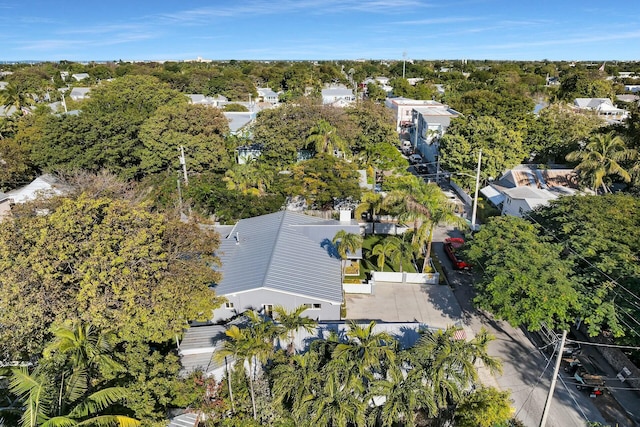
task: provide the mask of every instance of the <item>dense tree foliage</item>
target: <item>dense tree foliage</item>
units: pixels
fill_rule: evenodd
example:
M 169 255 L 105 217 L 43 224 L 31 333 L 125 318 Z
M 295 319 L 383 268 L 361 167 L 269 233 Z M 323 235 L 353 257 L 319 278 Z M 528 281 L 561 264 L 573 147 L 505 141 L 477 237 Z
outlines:
M 604 196 L 565 197 L 552 202 L 551 205 L 535 212 L 533 216 L 543 227 L 543 233 L 564 245 L 564 256 L 574 263 L 573 274 L 583 295 L 581 317 L 588 327 L 590 333 L 596 334 L 603 330 L 610 330 L 614 335 L 627 334 L 622 341 L 638 344 L 637 327 L 633 319 L 637 319 L 640 315 L 638 296 L 640 292 L 640 267 L 636 261 L 640 256 L 639 218 L 637 214 L 640 204 L 639 199 L 629 195 L 613 194 Z
M 146 175 L 166 170 L 175 171 L 181 168 L 179 160 L 180 148 L 184 148 L 188 171 L 196 173 L 206 171 L 226 170 L 230 164 L 232 155 L 225 145 L 224 137 L 229 131 L 228 122 L 220 110 L 206 106 L 189 104 L 179 104 L 161 107 L 142 124 L 140 131 L 140 139 L 143 144 L 140 155 L 141 160 L 140 168 Z
M 354 165 L 342 159 L 326 154 L 319 154 L 312 159 L 300 162 L 292 168 L 289 181 L 285 188 L 285 192 L 291 196 L 301 196 L 305 198 L 309 206 L 319 209 L 332 209 L 334 201 L 345 199 L 359 200 L 360 195 L 359 176 Z
M 89 321 L 98 328 L 116 331 L 119 339 L 130 341 L 164 342 L 179 334 L 187 320 L 208 318 L 218 301 L 208 286 L 218 277 L 211 267 L 216 261 L 212 254 L 217 245 L 216 236 L 199 230 L 195 225 L 181 223 L 150 212 L 143 206 L 135 206 L 128 202 L 82 195 L 75 199 L 58 199 L 38 210 L 29 205 L 11 221 L 0 227 L 0 265 L 3 272 L 0 278 L 0 338 L 2 359 L 16 360 L 37 355 L 49 334 L 50 325 L 76 319 Z M 37 214 L 46 208 L 50 212 L 45 215 Z
M 499 119 L 486 116 L 475 118 L 459 118 L 454 120 L 445 135 L 441 138 L 440 147 L 441 162 L 446 165 L 448 169 L 474 175 L 477 167 L 478 151 L 482 148 L 483 156 L 481 171 L 484 179 L 491 177 L 496 178 L 500 177 L 503 171 L 521 163 L 527 159 L 528 155 L 523 146 L 523 137 L 521 133 L 508 127 Z
M 507 321 L 514 326 L 525 326 L 531 330 L 539 330 L 543 323 L 552 328 L 567 328 L 581 313 L 579 294 L 571 278 L 573 263 L 560 257 L 563 247 L 540 238 L 538 228 L 525 220 L 517 217 L 501 216 L 490 219 L 475 236 L 467 253 L 470 260 L 477 265 L 482 265 L 483 279 L 478 288 L 478 296 L 475 301 L 480 307 L 493 313 L 499 318 Z
M 563 163 L 568 153 L 575 150 L 590 137 L 590 135 L 604 125 L 604 121 L 596 115 L 577 112 L 562 103 L 554 103 L 542 109 L 536 117 L 529 122 L 524 140 L 524 145 L 536 162 L 545 163 L 550 162 Z

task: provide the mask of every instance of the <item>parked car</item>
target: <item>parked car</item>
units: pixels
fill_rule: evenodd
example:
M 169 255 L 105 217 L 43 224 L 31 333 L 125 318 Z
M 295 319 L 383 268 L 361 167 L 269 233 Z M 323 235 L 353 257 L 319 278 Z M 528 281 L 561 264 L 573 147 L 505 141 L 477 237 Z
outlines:
M 422 175 L 427 174 L 429 173 L 428 168 L 426 164 L 416 164 L 414 167 L 416 174 Z
M 448 257 L 453 265 L 454 269 L 459 270 L 470 270 L 472 266 L 460 258 L 456 251 L 464 245 L 464 239 L 460 238 L 446 238 L 444 245 L 444 249 Z
M 423 161 L 422 156 L 418 154 L 413 154 L 409 156 L 409 162 L 413 164 L 422 163 Z

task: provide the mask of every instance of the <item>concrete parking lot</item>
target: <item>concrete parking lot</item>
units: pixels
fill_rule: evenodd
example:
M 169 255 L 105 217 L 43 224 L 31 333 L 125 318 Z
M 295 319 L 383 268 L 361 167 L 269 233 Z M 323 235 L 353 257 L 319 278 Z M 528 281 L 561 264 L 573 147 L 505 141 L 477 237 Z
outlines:
M 347 319 L 354 320 L 372 320 L 388 322 L 419 322 L 432 327 L 445 328 L 456 324 L 460 325 L 462 311 L 452 291 L 448 286 L 382 282 L 376 284 L 372 295 L 346 294 L 347 306 Z

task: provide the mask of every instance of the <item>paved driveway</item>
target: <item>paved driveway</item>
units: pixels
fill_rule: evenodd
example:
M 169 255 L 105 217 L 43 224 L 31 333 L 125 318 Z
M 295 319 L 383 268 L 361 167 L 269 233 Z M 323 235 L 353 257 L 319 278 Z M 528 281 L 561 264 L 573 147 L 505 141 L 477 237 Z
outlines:
M 452 291 L 448 286 L 438 285 L 428 285 L 382 282 L 375 285 L 372 295 L 346 294 L 347 306 L 347 319 L 354 320 L 372 320 L 388 322 L 419 322 L 432 327 L 443 328 L 453 325 L 461 320 L 462 311 Z

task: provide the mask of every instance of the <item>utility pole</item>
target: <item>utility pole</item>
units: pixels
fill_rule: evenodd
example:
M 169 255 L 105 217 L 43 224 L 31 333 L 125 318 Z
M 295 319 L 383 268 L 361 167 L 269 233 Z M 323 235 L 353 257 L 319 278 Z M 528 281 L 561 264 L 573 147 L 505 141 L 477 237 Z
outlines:
M 185 186 L 188 186 L 188 179 L 186 163 L 183 146 L 180 146 L 180 164 L 182 165 L 184 178 L 185 184 Z
M 556 383 L 562 358 L 563 350 L 567 333 L 567 329 L 563 330 L 563 331 L 559 346 L 556 362 L 551 384 L 545 404 L 541 421 L 539 427 L 545 427 L 555 387 Z
M 475 232 L 476 222 L 477 207 L 478 201 L 478 196 L 480 176 L 481 163 L 482 149 L 479 150 L 478 159 L 477 172 L 476 176 L 475 193 L 473 204 L 471 224 L 471 230 Z
M 406 58 L 407 54 L 406 52 L 407 51 L 403 52 L 403 73 L 402 78 L 405 79 Z

